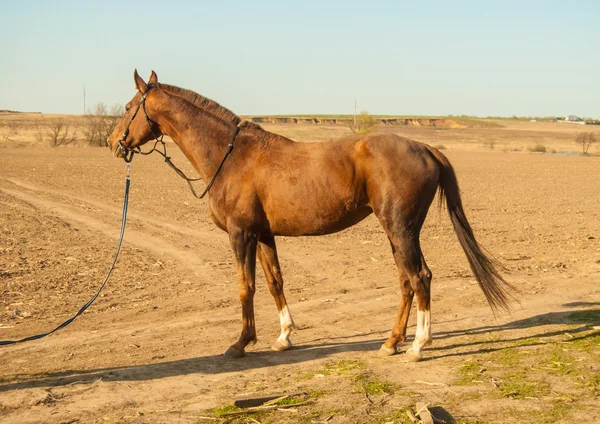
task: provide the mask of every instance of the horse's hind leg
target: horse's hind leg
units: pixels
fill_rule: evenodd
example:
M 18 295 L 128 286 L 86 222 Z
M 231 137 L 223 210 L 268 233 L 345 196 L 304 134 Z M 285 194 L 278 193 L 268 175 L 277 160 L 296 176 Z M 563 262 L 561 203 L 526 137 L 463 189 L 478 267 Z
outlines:
M 431 343 L 430 287 L 432 274 L 426 264 L 421 252 L 419 240 L 420 227 L 397 232 L 393 232 L 384 225 L 384 229 L 388 232 L 400 278 L 402 297 L 396 324 L 389 339 L 383 345 L 380 350 L 380 355 L 390 355 L 395 353 L 397 344 L 405 340 L 407 323 L 414 294 L 417 298 L 417 329 L 412 347 L 406 352 L 407 358 L 412 361 L 417 361 L 422 358 L 421 349 Z
M 402 299 L 399 306 L 396 323 L 392 330 L 392 333 L 388 340 L 382 345 L 379 351 L 379 356 L 388 356 L 397 353 L 397 344 L 405 341 L 406 335 L 407 324 L 414 296 L 414 292 L 410 284 L 410 281 L 404 269 L 404 266 L 400 259 L 404 257 L 400 254 L 396 255 L 396 249 L 390 239 L 390 242 L 396 262 L 399 276 Z
M 273 236 L 261 236 L 258 245 L 258 257 L 263 269 L 268 284 L 269 290 L 275 301 L 279 314 L 281 329 L 280 335 L 272 346 L 273 350 L 281 351 L 289 349 L 293 346 L 289 338 L 294 325 L 291 314 L 287 305 L 283 289 L 283 281 L 277 253 L 275 241 Z
M 418 361 L 422 359 L 421 350 L 425 346 L 430 345 L 432 341 L 431 326 L 430 291 L 432 275 L 421 253 L 420 261 L 421 265 L 418 273 L 412 273 L 415 277 L 411 279 L 411 285 L 417 296 L 417 327 L 414 340 L 411 348 L 407 350 L 406 355 L 407 359 L 413 361 Z

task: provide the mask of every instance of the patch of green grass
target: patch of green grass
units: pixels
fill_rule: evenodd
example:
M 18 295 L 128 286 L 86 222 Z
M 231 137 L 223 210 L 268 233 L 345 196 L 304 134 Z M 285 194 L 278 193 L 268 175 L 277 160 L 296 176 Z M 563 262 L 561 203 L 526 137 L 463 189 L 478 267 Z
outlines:
M 341 361 L 327 363 L 324 367 L 313 371 L 307 372 L 300 377 L 306 379 L 311 379 L 318 375 L 322 375 L 326 376 L 333 375 L 340 375 L 349 373 L 356 370 L 364 370 L 368 367 L 364 363 L 358 360 L 339 360 Z
M 600 395 L 600 374 L 596 372 L 589 375 L 584 375 L 580 376 L 579 384 L 585 388 L 591 391 L 592 395 L 596 397 Z
M 222 416 L 229 413 L 242 411 L 242 409 L 234 405 L 227 405 L 217 408 L 215 408 L 213 412 L 217 416 Z
M 394 393 L 396 388 L 393 384 L 383 381 L 378 379 L 372 375 L 367 373 L 361 373 L 355 377 L 356 387 L 362 390 L 368 395 L 381 395 Z
M 368 367 L 362 362 L 358 360 L 341 360 L 332 365 L 329 369 L 330 369 L 338 373 L 342 373 L 354 370 L 363 370 Z
M 530 380 L 525 372 L 522 371 L 510 374 L 505 374 L 501 377 L 503 382 L 500 387 L 501 394 L 505 397 L 518 398 L 538 398 L 547 395 L 550 391 L 550 387 L 547 382 L 538 380 Z
M 256 420 L 260 417 L 260 413 L 246 413 L 248 414 L 243 414 L 233 417 L 227 418 L 227 422 L 234 424 L 240 424 L 245 423 L 252 419 Z M 234 405 L 226 405 L 221 407 L 220 407 L 213 410 L 214 415 L 218 417 L 223 417 L 229 413 L 236 412 L 240 412 L 244 410 Z
M 519 349 L 513 348 L 506 348 L 508 349 L 503 349 L 496 352 L 492 353 L 490 360 L 497 363 L 502 365 L 511 367 L 519 365 L 521 361 L 522 357 L 522 353 Z
M 529 413 L 533 416 L 531 421 L 537 424 L 553 424 L 559 421 L 562 421 L 574 407 L 574 404 L 566 403 L 562 401 L 554 401 L 546 405 L 546 408 L 533 412 Z
M 575 338 L 571 340 L 567 340 L 566 343 L 567 344 L 575 348 L 575 349 L 587 352 L 600 352 L 600 331 L 597 331 L 581 336 Z
M 460 378 L 453 384 L 460 386 L 470 385 L 478 382 L 480 375 L 485 369 L 480 363 L 471 361 L 466 361 L 461 364 L 459 370 Z
M 305 401 L 304 399 L 296 398 L 283 398 L 285 399 L 281 399 L 276 402 L 273 403 L 273 405 L 293 405 L 304 402 Z
M 392 408 L 392 412 L 379 417 L 377 422 L 382 424 L 391 422 L 395 424 L 414 424 L 408 417 L 406 413 L 411 408 L 407 406 L 406 407 L 396 408 Z
M 575 366 L 575 358 L 571 355 L 560 348 L 556 348 L 550 355 L 550 357 L 542 362 L 542 366 L 546 367 L 551 373 L 557 375 L 561 375 L 578 374 L 579 369 Z
M 522 346 L 537 345 L 541 344 L 541 340 L 537 337 L 532 337 L 534 338 L 528 338 L 514 341 L 513 344 L 515 346 Z

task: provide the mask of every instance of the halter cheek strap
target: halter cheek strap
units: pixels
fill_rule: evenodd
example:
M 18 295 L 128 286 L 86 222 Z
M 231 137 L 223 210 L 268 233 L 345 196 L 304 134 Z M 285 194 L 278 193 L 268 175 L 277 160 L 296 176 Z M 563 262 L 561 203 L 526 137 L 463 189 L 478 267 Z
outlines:
M 137 106 L 128 123 L 121 137 L 116 141 L 119 147 L 122 155 L 126 163 L 130 163 L 133 158 L 135 151 L 133 147 L 127 146 L 123 144 L 129 134 L 129 129 L 138 112 L 141 106 L 143 108 L 146 120 L 147 121 L 153 135 L 151 123 L 147 114 L 145 106 L 145 101 L 150 92 L 156 87 L 151 84 L 143 95 L 140 102 Z M 159 138 L 155 136 L 155 139 Z

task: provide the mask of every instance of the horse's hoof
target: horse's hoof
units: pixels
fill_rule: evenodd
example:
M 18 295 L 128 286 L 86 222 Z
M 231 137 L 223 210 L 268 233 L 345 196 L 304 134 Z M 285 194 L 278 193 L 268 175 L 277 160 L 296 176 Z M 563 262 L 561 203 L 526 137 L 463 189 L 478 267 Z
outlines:
M 407 350 L 404 356 L 405 361 L 408 362 L 418 362 L 422 360 L 423 359 L 421 354 L 422 353 L 414 351 L 412 348 Z
M 396 348 L 389 348 L 384 345 L 382 345 L 378 352 L 378 356 L 383 357 L 391 356 L 396 354 L 397 352 Z
M 231 346 L 224 354 L 225 357 L 232 358 L 240 358 L 245 356 L 245 353 L 242 349 L 241 351 L 236 348 L 233 346 Z
M 284 343 L 278 339 L 278 340 L 275 341 L 271 347 L 272 350 L 277 351 L 282 351 L 289 350 L 292 346 L 291 342 L 287 339 Z

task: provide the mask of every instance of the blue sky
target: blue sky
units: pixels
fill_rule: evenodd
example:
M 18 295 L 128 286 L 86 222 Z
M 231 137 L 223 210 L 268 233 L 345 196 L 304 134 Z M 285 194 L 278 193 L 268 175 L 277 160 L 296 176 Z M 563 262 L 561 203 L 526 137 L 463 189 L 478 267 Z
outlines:
M 573 114 L 598 117 L 600 113 L 600 1 L 592 1 L 358 1 L 175 1 L 0 1 L 0 109 L 62 113 L 82 113 L 82 90 L 86 87 L 88 107 L 98 102 L 125 104 L 134 94 L 132 74 L 136 66 L 145 79 L 153 68 L 161 81 L 191 89 L 215 100 L 239 114 L 352 113 L 355 97 L 359 108 L 377 114 L 510 116 L 514 115 L 541 116 Z

